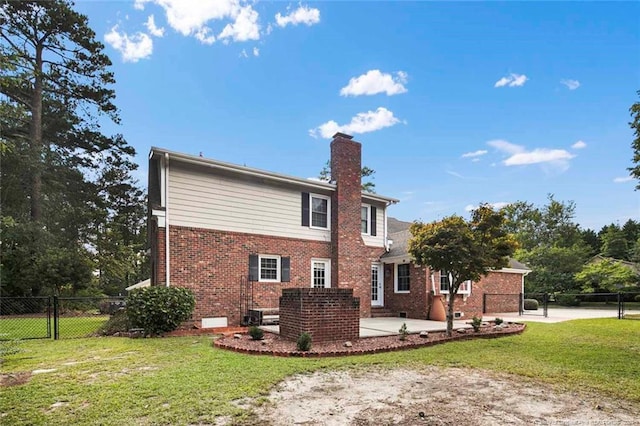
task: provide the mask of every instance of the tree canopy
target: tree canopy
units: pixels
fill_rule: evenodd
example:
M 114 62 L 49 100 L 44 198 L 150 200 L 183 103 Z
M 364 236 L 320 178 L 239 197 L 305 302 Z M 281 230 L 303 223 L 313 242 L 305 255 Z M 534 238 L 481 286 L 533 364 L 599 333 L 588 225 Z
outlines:
M 408 250 L 416 264 L 426 266 L 434 270 L 446 271 L 451 276 L 450 289 L 450 296 L 447 313 L 447 332 L 450 336 L 453 326 L 453 317 L 455 297 L 462 283 L 468 280 L 478 281 L 493 269 L 498 269 L 506 266 L 517 245 L 515 241 L 506 230 L 504 212 L 494 211 L 488 204 L 483 204 L 473 211 L 470 220 L 454 215 L 435 222 L 424 224 L 419 222 L 413 223 L 410 229 L 412 237 L 409 241 Z
M 577 273 L 575 277 L 577 282 L 581 283 L 583 291 L 591 292 L 602 291 L 611 292 L 615 292 L 619 291 L 625 287 L 639 282 L 640 278 L 630 267 L 625 265 L 621 262 L 610 259 L 603 259 L 597 262 L 592 262 L 585 265 L 580 272 Z
M 633 154 L 632 161 L 635 165 L 629 168 L 630 174 L 639 181 L 636 186 L 636 190 L 640 188 L 640 101 L 633 104 L 630 108 L 630 112 L 632 120 L 629 124 L 634 133 L 634 139 L 632 142 L 632 146 Z M 640 96 L 640 90 L 636 93 Z

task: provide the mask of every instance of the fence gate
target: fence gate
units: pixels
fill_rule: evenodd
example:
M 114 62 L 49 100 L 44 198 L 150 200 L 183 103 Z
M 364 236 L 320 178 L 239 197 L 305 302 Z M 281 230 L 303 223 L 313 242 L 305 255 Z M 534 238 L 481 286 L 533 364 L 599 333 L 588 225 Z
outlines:
M 52 298 L 48 297 L 0 297 L 0 340 L 31 339 L 36 339 L 51 338 L 52 334 Z

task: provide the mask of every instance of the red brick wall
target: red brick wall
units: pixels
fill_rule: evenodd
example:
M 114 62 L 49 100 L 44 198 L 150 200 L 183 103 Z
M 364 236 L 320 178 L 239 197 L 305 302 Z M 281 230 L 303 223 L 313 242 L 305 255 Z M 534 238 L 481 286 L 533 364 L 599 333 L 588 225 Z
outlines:
M 463 319 L 470 319 L 474 316 L 482 317 L 483 313 L 483 293 L 491 293 L 512 296 L 488 297 L 493 306 L 489 306 L 487 312 L 518 312 L 518 296 L 522 288 L 522 275 L 518 274 L 502 272 L 491 272 L 476 283 L 472 283 L 472 290 L 471 295 L 467 296 L 457 294 L 454 306 L 454 311 L 464 313 Z M 439 281 L 436 280 L 437 288 L 439 288 Z
M 336 190 L 332 195 L 331 211 L 332 259 L 332 287 L 343 288 L 353 288 L 355 297 L 361 299 L 360 313 L 361 317 L 369 317 L 371 308 L 371 291 L 370 287 L 371 263 L 377 260 L 384 251 L 382 248 L 374 249 L 365 246 L 361 234 L 361 208 L 362 204 L 361 193 L 361 144 L 351 140 L 349 136 L 338 133 L 331 143 L 331 164 L 332 178 L 336 183 Z
M 427 319 L 429 303 L 428 296 L 431 287 L 428 278 L 428 269 L 424 267 L 420 267 L 416 268 L 412 263 L 410 266 L 410 293 L 395 293 L 395 268 L 394 264 L 384 264 L 384 306 L 393 312 L 394 316 L 398 316 L 401 312 L 405 312 L 409 318 L 423 319 Z
M 316 289 L 299 289 L 285 289 L 280 300 L 280 335 L 286 339 L 295 340 L 304 332 L 311 334 L 313 342 L 320 342 L 336 340 L 354 340 L 359 338 L 359 320 L 360 304 L 358 298 L 353 297 L 353 290 L 342 288 Z
M 290 258 L 291 277 L 290 282 L 274 283 L 254 283 L 254 301 L 257 306 L 267 308 L 277 308 L 279 295 L 284 287 L 311 287 L 311 258 L 331 258 L 330 243 L 326 242 L 265 236 L 195 228 L 170 226 L 170 268 L 171 276 L 170 285 L 189 288 L 194 291 L 196 298 L 196 306 L 193 317 L 197 325 L 203 317 L 228 317 L 229 325 L 239 325 L 241 320 L 240 303 L 241 280 L 248 276 L 249 254 L 272 254 Z M 160 232 L 159 254 L 161 258 L 159 262 L 159 275 L 164 276 L 164 233 Z

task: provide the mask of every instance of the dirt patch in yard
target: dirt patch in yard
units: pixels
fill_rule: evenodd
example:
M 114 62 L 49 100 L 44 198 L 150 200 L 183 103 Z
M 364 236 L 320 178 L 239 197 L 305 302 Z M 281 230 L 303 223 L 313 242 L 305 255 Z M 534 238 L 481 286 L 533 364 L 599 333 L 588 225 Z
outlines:
M 554 425 L 625 425 L 636 424 L 640 414 L 640 406 L 595 395 L 560 392 L 550 386 L 520 377 L 469 369 L 431 367 L 426 369 L 366 370 L 322 372 L 292 377 L 281 383 L 269 394 L 267 402 L 261 401 L 260 406 L 254 409 L 255 415 L 251 421 L 269 425 L 387 425 L 391 424 L 414 425 L 450 425 L 463 426 L 515 424 Z

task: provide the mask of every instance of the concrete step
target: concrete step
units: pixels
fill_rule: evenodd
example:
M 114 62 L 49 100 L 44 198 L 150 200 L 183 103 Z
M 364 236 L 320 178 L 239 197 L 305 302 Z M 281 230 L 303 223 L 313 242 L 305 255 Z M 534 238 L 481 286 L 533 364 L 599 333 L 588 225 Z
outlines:
M 371 311 L 371 317 L 373 318 L 388 317 L 393 317 L 395 316 L 393 312 L 389 309 L 385 308 L 372 308 Z

